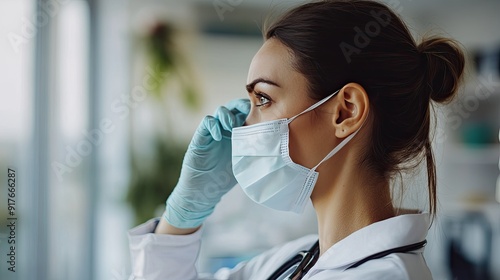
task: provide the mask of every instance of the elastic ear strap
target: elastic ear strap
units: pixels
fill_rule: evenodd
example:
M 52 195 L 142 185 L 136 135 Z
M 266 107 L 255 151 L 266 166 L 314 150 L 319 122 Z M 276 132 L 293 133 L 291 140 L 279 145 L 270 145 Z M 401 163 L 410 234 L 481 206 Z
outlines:
M 340 89 L 330 95 L 324 98 L 318 102 L 314 104 L 297 115 L 289 119 L 288 118 L 288 123 L 289 123 L 299 116 L 312 110 L 320 106 L 326 102 L 340 91 Z
M 314 167 L 310 170 L 316 170 L 317 167 L 325 161 L 329 159 L 341 149 L 358 133 L 362 126 L 359 129 L 347 137 L 338 145 L 331 151 L 328 153 L 326 157 L 322 160 Z

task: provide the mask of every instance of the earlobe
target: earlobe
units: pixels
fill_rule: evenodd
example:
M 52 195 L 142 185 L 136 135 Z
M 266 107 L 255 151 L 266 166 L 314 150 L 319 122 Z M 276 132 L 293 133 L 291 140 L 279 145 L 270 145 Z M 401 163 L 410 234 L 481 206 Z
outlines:
M 348 83 L 338 93 L 333 123 L 335 130 L 335 136 L 338 138 L 345 138 L 359 129 L 363 124 L 368 116 L 369 108 L 369 98 L 364 88 L 360 85 L 356 83 Z

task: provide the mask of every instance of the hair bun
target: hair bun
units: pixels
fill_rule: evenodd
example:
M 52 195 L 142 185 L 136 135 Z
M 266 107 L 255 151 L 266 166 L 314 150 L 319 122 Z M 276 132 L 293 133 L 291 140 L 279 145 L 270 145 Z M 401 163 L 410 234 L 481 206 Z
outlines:
M 436 37 L 430 37 L 432 38 L 425 39 L 418 45 L 417 49 L 421 55 L 422 59 L 426 59 L 426 76 L 424 80 L 430 87 L 430 98 L 437 102 L 447 102 L 452 100 L 460 84 L 464 68 L 465 61 L 463 52 L 457 42 L 451 39 Z

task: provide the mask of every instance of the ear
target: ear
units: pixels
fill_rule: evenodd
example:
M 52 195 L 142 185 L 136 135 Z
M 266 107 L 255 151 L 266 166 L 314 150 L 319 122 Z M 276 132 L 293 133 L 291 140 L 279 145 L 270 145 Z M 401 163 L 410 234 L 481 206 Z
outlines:
M 356 83 L 349 83 L 344 86 L 337 94 L 336 98 L 335 109 L 332 120 L 335 131 L 335 136 L 338 138 L 345 138 L 359 129 L 364 123 L 368 116 L 370 105 L 368 96 L 364 88 L 360 85 Z

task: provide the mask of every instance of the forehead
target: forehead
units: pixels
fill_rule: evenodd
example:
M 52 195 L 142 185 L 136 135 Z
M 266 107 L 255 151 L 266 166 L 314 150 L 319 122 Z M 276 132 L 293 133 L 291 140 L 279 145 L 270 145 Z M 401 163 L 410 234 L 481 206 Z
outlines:
M 266 78 L 274 80 L 280 80 L 289 75 L 293 71 L 292 64 L 292 55 L 288 48 L 278 40 L 272 38 L 265 41 L 264 43 L 252 60 L 247 79 L 247 84 L 258 78 Z

